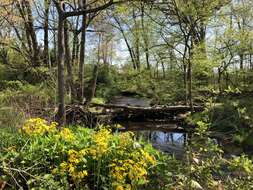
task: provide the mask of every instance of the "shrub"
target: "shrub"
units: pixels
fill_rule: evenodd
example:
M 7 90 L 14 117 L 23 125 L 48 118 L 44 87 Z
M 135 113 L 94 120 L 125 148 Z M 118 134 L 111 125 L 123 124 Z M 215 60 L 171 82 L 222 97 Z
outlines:
M 113 134 L 107 127 L 102 127 L 97 131 L 90 129 L 77 127 L 73 129 L 67 128 L 57 129 L 56 124 L 48 122 L 39 118 L 27 120 L 14 139 L 19 138 L 23 140 L 19 143 L 11 143 L 3 144 L 0 154 L 0 180 L 6 181 L 12 188 L 25 188 L 44 187 L 47 189 L 60 189 L 60 187 L 73 188 L 108 189 L 135 189 L 148 183 L 150 169 L 156 166 L 156 156 L 159 154 L 149 145 L 142 142 L 134 140 L 133 135 L 131 132 Z
M 0 93 L 0 105 L 4 107 L 15 107 L 15 109 L 23 110 L 25 111 L 29 111 L 30 115 L 30 111 L 34 111 L 31 109 L 40 109 L 46 107 L 54 103 L 54 92 L 51 88 L 43 86 L 35 86 L 28 84 L 25 85 L 23 85 L 21 89 L 17 91 L 18 90 L 9 89 L 9 88 L 5 90 Z
M 27 81 L 30 84 L 35 84 L 43 82 L 50 79 L 50 70 L 46 67 L 38 67 L 36 68 L 31 68 L 27 69 L 22 73 L 24 73 L 23 80 Z
M 21 90 L 23 86 L 23 83 L 22 82 L 17 80 L 18 81 L 8 81 L 2 80 L 4 81 L 0 81 L 0 90 L 4 90 L 8 89 L 15 90 Z
M 13 107 L 6 106 L 2 106 L 1 108 L 0 106 L 0 126 L 2 126 L 11 127 L 16 126 L 23 122 L 25 116 L 24 112 L 22 112 L 19 110 Z
M 18 131 L 16 128 L 0 128 L 0 138 L 3 139 L 0 143 L 0 181 L 6 182 L 7 188 L 14 189 L 97 189 L 121 190 L 132 189 L 138 190 L 145 189 L 153 190 L 166 189 L 239 189 L 246 190 L 251 189 L 253 175 L 252 171 L 253 167 L 252 161 L 247 156 L 243 155 L 239 157 L 229 158 L 223 158 L 223 153 L 216 142 L 205 135 L 207 125 L 206 121 L 199 121 L 199 131 L 192 137 L 191 146 L 188 147 L 182 160 L 176 160 L 173 156 L 169 156 L 165 154 L 159 153 L 148 144 L 134 138 L 133 133 L 129 132 L 123 133 L 112 133 L 108 127 L 102 126 L 97 130 L 77 127 L 69 128 L 65 127 L 60 129 L 57 128 L 56 123 L 47 121 L 39 118 L 28 119 Z

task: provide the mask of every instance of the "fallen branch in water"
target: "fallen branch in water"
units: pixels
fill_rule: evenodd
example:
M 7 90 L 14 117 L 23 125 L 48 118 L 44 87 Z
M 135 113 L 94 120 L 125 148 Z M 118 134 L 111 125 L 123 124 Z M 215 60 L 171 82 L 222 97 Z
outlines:
M 131 111 L 154 111 L 173 112 L 173 111 L 181 113 L 180 112 L 184 113 L 183 112 L 191 111 L 191 107 L 189 106 L 180 105 L 174 106 L 169 106 L 151 107 L 144 107 L 126 106 L 121 105 L 107 104 L 103 104 L 93 103 L 89 106 L 92 107 L 101 107 L 111 109 L 123 109 Z M 203 111 L 204 108 L 201 106 L 195 106 L 193 107 L 194 111 L 198 112 L 199 111 Z

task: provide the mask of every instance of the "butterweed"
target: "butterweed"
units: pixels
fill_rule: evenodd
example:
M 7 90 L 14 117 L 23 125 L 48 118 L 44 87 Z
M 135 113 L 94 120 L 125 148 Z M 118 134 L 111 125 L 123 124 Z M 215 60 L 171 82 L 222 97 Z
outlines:
M 67 141 L 71 141 L 75 140 L 75 136 L 74 135 L 71 131 L 71 130 L 67 128 L 63 128 L 60 132 L 60 135 L 63 139 Z
M 67 151 L 68 159 L 68 160 L 61 163 L 60 166 L 52 171 L 54 173 L 59 173 L 62 175 L 69 174 L 69 175 L 73 180 L 73 181 L 78 183 L 79 182 L 83 180 L 87 175 L 88 177 L 88 172 L 86 166 L 86 162 L 85 155 L 87 151 L 84 149 L 78 151 L 71 149 Z
M 125 155 L 128 159 L 117 159 L 113 160 L 113 163 L 109 165 L 110 169 L 110 175 L 114 182 L 113 185 L 117 190 L 119 186 L 125 189 L 131 189 L 132 186 L 136 186 L 138 184 L 144 184 L 148 182 L 147 178 L 148 172 L 148 168 L 156 164 L 155 158 L 152 157 L 149 153 L 144 150 L 140 148 L 139 149 L 135 149 L 130 155 Z
M 94 142 L 94 145 L 89 149 L 89 153 L 93 156 L 93 158 L 101 157 L 102 156 L 108 151 L 109 147 L 109 142 L 112 137 L 111 131 L 110 130 L 105 128 L 101 128 L 98 132 L 94 133 L 94 136 L 93 134 L 92 138 Z
M 57 122 L 51 122 L 49 125 L 48 122 L 46 120 L 39 118 L 31 118 L 26 121 L 23 126 L 22 129 L 23 132 L 29 135 L 43 135 L 43 134 L 52 132 L 56 131 Z
M 39 135 L 38 138 L 33 138 L 28 142 L 32 145 L 35 139 L 40 141 L 40 145 L 50 157 L 51 163 L 50 164 L 49 170 L 52 176 L 55 176 L 55 179 L 59 179 L 59 177 L 68 179 L 70 183 L 75 183 L 75 185 L 82 185 L 94 180 L 99 187 L 108 187 L 109 189 L 126 190 L 136 189 L 140 185 L 148 183 L 148 173 L 152 166 L 156 165 L 155 157 L 149 151 L 143 143 L 133 139 L 134 133 L 129 132 L 113 134 L 107 127 L 101 127 L 98 131 L 90 130 L 84 130 L 84 128 L 76 128 L 73 130 L 66 128 L 57 129 L 55 122 L 49 123 L 45 120 L 40 118 L 28 119 L 22 128 L 23 132 L 29 135 Z M 38 146 L 37 140 L 34 145 Z

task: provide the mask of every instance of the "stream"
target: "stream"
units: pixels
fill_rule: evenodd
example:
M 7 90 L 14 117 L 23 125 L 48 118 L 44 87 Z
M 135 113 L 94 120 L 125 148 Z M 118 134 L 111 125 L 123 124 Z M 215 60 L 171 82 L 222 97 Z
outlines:
M 127 119 L 121 122 L 117 122 L 124 127 L 120 130 L 118 130 L 122 132 L 127 131 L 131 131 L 135 133 L 138 139 L 142 139 L 152 144 L 154 148 L 166 153 L 171 154 L 180 159 L 184 155 L 186 146 L 189 141 L 188 134 L 183 131 L 177 132 L 172 132 L 171 128 L 176 127 L 174 128 L 180 127 L 184 128 L 183 124 L 173 122 L 172 118 L 167 118 L 167 116 L 160 118 L 153 119 L 149 118 L 134 119 Z M 148 99 L 131 95 L 120 95 L 122 96 L 117 96 L 113 98 L 109 103 L 119 106 L 123 106 L 142 107 L 142 108 L 149 107 L 151 103 L 150 99 Z M 224 152 L 227 156 L 236 155 L 240 155 L 243 151 L 243 149 L 237 145 L 231 142 L 223 141 L 225 140 L 214 135 L 210 137 L 218 144 L 223 147 Z
M 166 125 L 170 125 L 171 124 L 165 121 L 161 122 L 162 121 L 148 121 L 142 122 L 144 121 L 140 122 L 129 122 L 119 123 L 126 129 L 123 131 L 131 131 L 135 133 L 137 137 L 138 138 L 143 139 L 149 142 L 153 145 L 153 147 L 159 150 L 170 154 L 174 154 L 177 157 L 181 157 L 184 152 L 184 148 L 186 143 L 187 143 L 187 134 L 183 133 L 180 133 L 170 132 L 166 129 Z M 148 99 L 136 97 L 126 96 L 116 96 L 109 102 L 115 105 L 124 106 L 149 107 L 150 105 L 150 100 Z

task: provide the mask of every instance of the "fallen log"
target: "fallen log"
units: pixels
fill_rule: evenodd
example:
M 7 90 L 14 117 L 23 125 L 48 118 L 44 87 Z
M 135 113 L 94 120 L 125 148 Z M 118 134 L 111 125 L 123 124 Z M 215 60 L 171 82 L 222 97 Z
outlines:
M 190 111 L 190 106 L 171 106 L 149 107 L 143 107 L 125 106 L 109 104 L 96 104 L 92 103 L 90 107 L 101 107 L 105 109 L 100 112 L 93 112 L 81 105 L 70 105 L 66 106 L 66 120 L 68 124 L 79 124 L 84 125 L 88 127 L 93 127 L 100 123 L 111 123 L 134 122 L 139 122 L 138 126 L 142 122 L 147 122 L 141 124 L 145 125 L 144 124 L 148 127 L 152 126 L 155 123 L 158 128 L 169 129 L 176 131 L 174 132 L 179 132 L 185 130 L 176 126 L 181 126 L 181 127 L 185 126 L 186 113 Z M 197 112 L 203 110 L 203 108 L 199 106 L 195 106 L 194 108 Z
M 142 107 L 128 106 L 109 104 L 96 104 L 94 103 L 90 106 L 95 107 L 100 107 L 104 108 L 108 112 L 112 113 L 112 120 L 117 122 L 118 121 L 143 121 L 149 119 L 158 119 L 175 120 L 176 117 L 180 114 L 184 114 L 192 110 L 189 106 L 178 105 L 180 106 L 170 106 L 150 107 Z M 195 112 L 202 111 L 204 107 L 198 106 L 194 106 L 194 108 L 193 108 Z
M 182 105 L 172 106 L 168 106 L 150 107 L 144 107 L 126 106 L 121 105 L 107 104 L 103 104 L 93 103 L 89 106 L 94 107 L 101 107 L 111 109 L 123 109 L 131 111 L 152 111 L 175 112 L 179 112 L 183 113 L 189 111 L 191 111 L 191 107 L 189 106 Z M 194 106 L 193 109 L 195 112 L 202 111 L 204 110 L 203 106 Z

